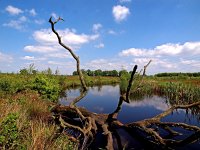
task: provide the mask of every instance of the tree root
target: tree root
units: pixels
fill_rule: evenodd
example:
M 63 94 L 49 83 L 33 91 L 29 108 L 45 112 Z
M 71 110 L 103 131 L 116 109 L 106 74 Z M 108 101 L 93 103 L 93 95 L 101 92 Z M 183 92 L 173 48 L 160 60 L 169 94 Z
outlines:
M 75 106 L 57 106 L 52 109 L 52 111 L 55 115 L 59 115 L 59 125 L 63 128 L 68 128 L 72 129 L 81 133 L 81 136 L 78 137 L 81 145 L 82 145 L 85 139 L 90 139 L 91 143 L 94 139 L 98 131 L 102 131 L 105 137 L 106 141 L 105 148 L 108 149 L 114 149 L 113 132 L 116 133 L 117 129 L 121 128 L 125 129 L 129 133 L 138 130 L 138 135 L 144 137 L 149 143 L 157 145 L 163 148 L 170 147 L 181 146 L 187 144 L 192 143 L 200 139 L 200 128 L 196 126 L 190 125 L 184 123 L 166 122 L 161 122 L 160 120 L 170 114 L 173 110 L 178 109 L 187 109 L 198 106 L 200 105 L 200 101 L 195 103 L 186 105 L 179 105 L 173 106 L 167 110 L 160 114 L 152 118 L 126 124 L 124 124 L 117 120 L 117 115 L 120 109 L 119 109 L 122 103 L 118 103 L 120 104 L 114 112 L 110 114 L 98 114 L 90 112 L 83 108 L 79 108 Z M 179 128 L 193 132 L 193 133 L 186 138 L 181 140 L 175 140 L 174 137 L 178 136 L 183 134 L 173 130 L 174 127 Z M 172 136 L 169 140 L 161 136 L 158 129 L 162 129 Z M 78 125 L 76 119 L 75 121 L 73 117 L 79 118 Z M 88 146 L 83 148 L 84 149 L 88 148 L 90 145 L 88 144 L 84 144 Z M 72 120 L 65 119 L 65 117 Z M 117 141 L 121 143 L 120 139 Z M 133 136 L 135 135 L 130 135 Z

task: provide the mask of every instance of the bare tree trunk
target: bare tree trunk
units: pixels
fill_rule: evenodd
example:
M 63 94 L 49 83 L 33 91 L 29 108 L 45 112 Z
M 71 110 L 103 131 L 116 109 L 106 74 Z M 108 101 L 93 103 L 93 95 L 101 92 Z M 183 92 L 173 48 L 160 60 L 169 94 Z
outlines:
M 109 114 L 98 114 L 90 112 L 83 108 L 76 107 L 75 104 L 83 98 L 87 93 L 87 87 L 82 73 L 80 69 L 80 62 L 79 58 L 73 52 L 71 48 L 62 43 L 61 38 L 54 28 L 54 25 L 59 21 L 64 19 L 59 17 L 54 23 L 52 17 L 48 20 L 51 24 L 51 28 L 57 37 L 60 45 L 70 52 L 70 53 L 76 61 L 76 65 L 79 76 L 83 90 L 80 96 L 75 99 L 69 106 L 64 106 L 56 105 L 52 110 L 53 114 L 54 112 L 55 122 L 61 126 L 62 131 L 66 133 L 69 130 L 73 130 L 72 135 L 71 134 L 73 140 L 76 139 L 79 141 L 79 149 L 87 149 L 96 137 L 98 132 L 101 132 L 104 136 L 106 140 L 105 148 L 110 150 L 114 149 L 114 136 L 116 139 L 119 150 L 122 148 L 122 141 L 117 131 L 119 129 L 126 130 L 129 135 L 135 138 L 134 136 L 143 137 L 138 139 L 151 144 L 156 145 L 160 148 L 169 148 L 171 149 L 176 146 L 180 146 L 194 142 L 200 139 L 200 128 L 196 126 L 190 125 L 184 123 L 166 122 L 161 122 L 161 119 L 171 113 L 176 109 L 189 109 L 195 107 L 199 110 L 200 102 L 192 103 L 194 104 L 172 106 L 172 107 L 160 114 L 154 117 L 135 122 L 124 124 L 116 119 L 124 101 L 129 102 L 129 97 L 130 91 L 135 74 L 137 69 L 137 65 L 134 66 L 126 93 L 120 96 L 118 105 L 116 109 L 113 113 Z M 186 130 L 193 131 L 193 133 L 184 139 L 179 140 L 175 140 L 174 137 L 180 134 L 180 133 L 173 130 L 173 127 L 178 127 Z M 171 135 L 171 138 L 166 138 L 161 135 L 154 127 L 160 128 L 164 130 Z M 146 69 L 151 62 L 151 60 L 145 65 L 140 83 L 136 86 L 136 90 L 140 87 L 146 72 Z M 75 138 L 73 134 L 75 132 L 77 132 L 76 136 Z M 134 132 L 138 130 L 140 132 Z
M 83 91 L 87 91 L 87 87 L 83 76 L 82 72 L 80 68 L 80 62 L 79 57 L 74 54 L 71 48 L 67 46 L 63 43 L 62 42 L 61 38 L 58 33 L 55 29 L 54 26 L 58 21 L 63 20 L 63 19 L 59 17 L 55 22 L 52 21 L 52 17 L 50 17 L 49 22 L 50 22 L 52 31 L 54 32 L 58 39 L 58 43 L 64 48 L 69 51 L 72 56 L 76 61 L 77 73 L 78 71 L 80 82 L 81 80 L 81 86 L 82 84 Z

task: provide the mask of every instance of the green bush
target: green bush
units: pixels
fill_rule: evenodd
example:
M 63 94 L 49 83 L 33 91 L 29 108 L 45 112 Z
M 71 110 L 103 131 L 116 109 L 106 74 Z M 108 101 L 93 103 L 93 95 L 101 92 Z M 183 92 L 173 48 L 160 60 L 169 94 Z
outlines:
M 17 75 L 1 75 L 0 78 L 0 91 L 5 93 L 8 94 L 13 94 L 17 92 L 18 91 L 22 91 L 20 90 L 26 89 L 26 88 L 28 84 L 28 82 L 24 81 L 22 77 L 23 76 Z
M 0 131 L 0 150 L 1 148 L 4 149 L 16 149 L 23 148 L 20 145 L 20 132 L 18 130 L 16 120 L 18 119 L 19 115 L 16 113 L 11 113 L 9 114 L 8 114 L 6 118 L 1 122 Z
M 11 82 L 10 82 L 7 80 L 1 80 L 0 83 L 0 90 L 6 92 L 10 91 L 11 89 Z
M 36 90 L 37 91 L 41 94 L 43 98 L 46 98 L 50 100 L 51 101 L 56 102 L 58 99 L 60 92 L 59 82 L 54 78 L 53 79 L 53 75 L 52 77 L 48 77 L 44 75 L 39 75 L 34 79 L 32 87 L 32 90 Z

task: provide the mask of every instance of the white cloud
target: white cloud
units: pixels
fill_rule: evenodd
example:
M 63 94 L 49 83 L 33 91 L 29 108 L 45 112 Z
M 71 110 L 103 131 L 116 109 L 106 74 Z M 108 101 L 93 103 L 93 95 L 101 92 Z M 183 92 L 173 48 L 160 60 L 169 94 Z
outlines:
M 118 54 L 121 56 L 128 56 L 143 57 L 147 56 L 152 57 L 172 56 L 184 55 L 186 54 L 192 56 L 190 55 L 195 55 L 200 54 L 200 42 L 187 42 L 183 44 L 177 44 L 169 43 L 158 46 L 157 46 L 153 49 L 146 49 L 132 48 L 124 50 L 123 50 Z
M 21 16 L 19 19 L 19 21 L 24 22 L 28 21 L 26 20 L 28 19 L 24 16 Z
M 25 56 L 23 57 L 22 58 L 22 59 L 27 60 L 34 60 L 36 58 L 33 56 Z
M 51 12 L 51 16 L 55 19 L 58 19 L 58 15 L 57 14 L 53 12 L 52 14 Z
M 59 58 L 72 58 L 72 57 L 69 53 L 65 52 L 56 52 L 58 53 L 54 53 L 46 54 L 45 57 Z
M 97 48 L 104 48 L 105 45 L 102 43 L 99 44 L 94 46 Z
M 76 34 L 74 30 L 66 29 L 64 30 L 59 30 L 57 31 L 60 35 L 62 37 L 63 43 L 66 43 L 64 44 L 74 47 L 72 46 L 78 47 L 93 40 L 95 40 L 100 36 L 97 34 L 92 35 L 80 34 Z M 41 29 L 43 30 L 35 31 L 33 35 L 34 39 L 40 43 L 47 45 L 50 45 L 58 43 L 58 41 L 56 35 L 50 30 L 52 29 Z
M 114 30 L 110 30 L 109 29 L 108 34 L 116 35 L 117 34 Z
M 114 6 L 112 12 L 116 22 L 120 22 L 126 19 L 127 17 L 130 13 L 129 8 L 125 7 L 126 6 L 116 5 L 118 6 Z
M 35 58 L 34 56 L 23 56 L 25 57 L 21 57 L 21 59 L 25 60 L 36 61 L 40 61 L 45 60 L 47 59 L 43 57 L 39 58 Z
M 64 66 L 67 65 L 62 62 L 52 61 L 48 61 L 48 64 L 55 65 Z
M 24 23 L 28 20 L 27 19 L 25 16 L 21 16 L 18 20 L 11 20 L 7 23 L 4 23 L 3 26 L 10 27 L 15 29 L 20 30 L 24 29 L 25 27 Z
M 55 52 L 59 50 L 60 49 L 54 46 L 53 46 L 38 45 L 37 47 L 37 45 L 35 46 L 29 45 L 31 46 L 25 46 L 24 49 L 25 51 L 30 52 L 45 53 Z
M 24 51 L 28 52 L 39 53 L 44 57 L 47 58 L 72 58 L 68 51 L 58 44 L 58 40 L 56 36 L 51 30 L 52 29 L 40 29 L 42 30 L 38 30 L 33 33 L 33 38 L 37 43 L 34 45 L 28 45 L 24 47 Z M 60 30 L 56 31 L 60 34 L 63 43 L 72 48 L 74 52 L 77 49 L 75 48 L 80 48 L 82 45 L 90 42 L 98 38 L 100 36 L 97 34 L 90 35 L 82 34 L 77 34 L 75 30 L 73 29 L 67 29 L 63 30 Z
M 86 69 L 90 68 L 88 69 L 94 70 L 98 69 L 105 70 L 115 70 L 113 69 L 120 70 L 122 66 L 123 65 L 124 65 L 124 69 L 128 69 L 126 68 L 131 66 L 128 65 L 130 64 L 120 59 L 94 59 L 96 60 L 92 60 L 84 65 L 85 70 Z
M 188 65 L 196 68 L 196 67 L 200 68 L 200 60 L 187 60 L 181 59 L 181 63 L 184 65 Z
M 99 29 L 102 28 L 102 25 L 99 23 L 95 24 L 94 24 L 92 29 L 94 32 L 98 32 Z
M 29 12 L 31 16 L 36 16 L 37 14 L 35 10 L 36 9 L 31 9 Z
M 2 24 L 4 25 L 2 26 L 11 27 L 19 30 L 23 28 L 23 25 L 22 27 L 21 22 L 15 20 L 11 20 L 10 22 Z
M 200 42 L 196 41 L 198 42 L 186 42 L 182 44 L 178 43 L 169 43 L 157 46 L 155 48 L 149 49 L 129 48 L 131 49 L 122 50 L 119 54 L 119 56 L 131 56 L 134 64 L 137 64 L 143 67 L 150 59 L 154 61 L 150 65 L 149 69 L 151 73 L 162 72 L 190 72 L 190 71 L 194 72 L 200 69 L 200 60 L 198 56 L 200 55 Z
M 143 55 L 143 57 L 151 55 L 149 56 L 153 55 L 150 53 L 155 53 L 151 50 L 141 49 L 133 48 L 129 48 L 131 49 L 121 50 L 123 51 L 118 54 L 121 56 L 129 56 L 142 57 Z
M 46 20 L 41 19 L 38 19 L 34 20 L 35 23 L 39 25 L 43 24 L 45 21 Z
M 121 3 L 131 2 L 131 0 L 119 0 L 120 4 Z
M 13 61 L 13 57 L 9 55 L 5 54 L 4 54 L 0 52 L 0 62 L 6 62 L 11 63 Z
M 13 15 L 17 15 L 21 13 L 22 13 L 24 12 L 20 9 L 16 7 L 10 5 L 8 6 L 7 6 L 5 10 L 10 14 Z

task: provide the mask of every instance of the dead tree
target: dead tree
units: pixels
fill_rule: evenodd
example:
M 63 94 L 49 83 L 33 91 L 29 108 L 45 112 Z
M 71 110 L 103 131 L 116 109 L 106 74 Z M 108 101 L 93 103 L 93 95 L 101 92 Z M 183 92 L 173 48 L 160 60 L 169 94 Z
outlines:
M 79 80 L 80 79 L 83 90 L 83 92 L 87 91 L 87 87 L 83 76 L 82 72 L 80 68 L 80 61 L 78 56 L 76 56 L 71 48 L 67 46 L 63 43 L 61 38 L 57 31 L 55 29 L 54 25 L 61 20 L 64 21 L 63 19 L 59 17 L 56 21 L 53 22 L 52 19 L 52 17 L 50 17 L 49 22 L 51 24 L 51 28 L 54 34 L 57 36 L 58 42 L 64 49 L 68 50 L 74 59 L 75 59 L 76 63 L 77 71 L 79 76 Z
M 80 149 L 95 148 L 91 146 L 96 146 L 96 139 L 97 135 L 102 134 L 104 138 L 105 143 L 101 144 L 102 147 L 110 150 L 115 149 L 121 149 L 126 148 L 121 136 L 118 130 L 122 130 L 130 136 L 146 146 L 147 149 L 150 146 L 155 149 L 172 149 L 186 145 L 197 141 L 200 137 L 200 128 L 196 126 L 190 125 L 184 123 L 168 122 L 162 122 L 161 119 L 172 113 L 174 110 L 181 109 L 186 109 L 184 110 L 192 109 L 196 110 L 193 112 L 199 113 L 200 101 L 192 104 L 182 105 L 175 105 L 170 108 L 162 113 L 154 117 L 135 122 L 124 124 L 117 119 L 119 113 L 122 105 L 125 100 L 123 96 L 120 96 L 118 105 L 116 109 L 113 113 L 109 114 L 99 114 L 93 113 L 83 108 L 79 107 L 61 106 L 57 106 L 52 109 L 52 112 L 55 114 L 56 122 L 61 126 L 63 133 L 67 134 L 71 139 L 78 141 Z M 182 133 L 174 130 L 174 127 L 190 131 L 192 133 L 185 138 L 180 140 L 175 140 L 176 137 L 181 135 Z M 159 131 L 163 130 L 169 134 L 167 136 L 163 136 Z M 132 76 L 134 76 L 134 70 Z
M 96 138 L 98 134 L 104 135 L 103 136 L 105 143 L 102 144 L 102 147 L 108 149 L 122 149 L 125 145 L 122 140 L 121 136 L 118 131 L 119 129 L 123 130 L 133 138 L 137 140 L 145 145 L 149 146 L 153 146 L 154 148 L 167 149 L 175 148 L 181 146 L 183 146 L 196 141 L 200 139 L 200 128 L 196 126 L 190 125 L 184 123 L 168 122 L 162 122 L 161 119 L 172 113 L 175 109 L 187 109 L 194 108 L 199 111 L 200 106 L 200 102 L 195 103 L 186 105 L 177 105 L 173 106 L 167 110 L 160 114 L 154 117 L 135 122 L 124 124 L 117 119 L 118 113 L 120 112 L 122 104 L 124 101 L 122 97 L 120 97 L 118 105 L 116 109 L 113 113 L 109 114 L 99 114 L 93 113 L 83 108 L 79 107 L 62 106 L 58 105 L 53 108 L 52 111 L 54 114 L 56 122 L 62 128 L 62 132 L 69 136 L 73 141 L 77 141 L 80 145 L 79 146 L 80 149 L 86 149 L 96 142 Z M 186 130 L 191 131 L 191 135 L 188 135 L 185 139 L 177 140 L 174 138 L 182 134 L 178 132 L 173 129 L 175 127 Z M 160 134 L 160 130 L 164 130 L 169 134 L 166 137 Z M 117 141 L 113 142 L 115 138 Z
M 105 148 L 110 150 L 115 149 L 121 149 L 125 148 L 122 138 L 118 130 L 122 130 L 134 139 L 152 148 L 167 149 L 172 149 L 187 144 L 192 143 L 200 139 L 200 128 L 196 126 L 190 125 L 184 123 L 168 122 L 162 122 L 161 119 L 165 117 L 177 109 L 183 109 L 187 110 L 192 108 L 196 110 L 199 114 L 200 105 L 200 101 L 192 104 L 182 105 L 175 105 L 170 108 L 162 113 L 154 117 L 135 122 L 124 124 L 117 119 L 118 114 L 124 101 L 129 102 L 129 96 L 132 85 L 137 68 L 137 66 L 134 66 L 133 70 L 126 93 L 120 96 L 118 105 L 116 109 L 113 113 L 109 114 L 97 114 L 80 107 L 77 107 L 75 104 L 83 98 L 87 93 L 87 88 L 81 71 L 79 66 L 80 64 L 79 58 L 76 56 L 70 48 L 63 44 L 59 35 L 55 30 L 54 27 L 55 24 L 62 19 L 59 17 L 54 23 L 51 17 L 49 20 L 52 30 L 56 35 L 58 39 L 59 44 L 69 51 L 76 61 L 77 63 L 77 69 L 83 90 L 80 96 L 75 99 L 69 106 L 65 106 L 57 105 L 51 110 L 54 115 L 55 121 L 60 127 L 60 131 L 65 134 L 73 141 L 78 142 L 79 146 L 79 149 L 86 149 L 91 147 L 96 144 L 96 140 L 99 134 L 102 135 L 104 143 L 102 143 L 101 148 Z M 176 127 L 187 130 L 193 132 L 185 138 L 180 140 L 176 140 L 175 137 L 181 134 L 172 128 Z M 136 90 L 140 87 L 147 68 L 151 61 L 144 67 L 142 78 L 140 84 L 133 90 Z M 167 132 L 169 136 L 167 137 L 164 136 L 158 131 L 163 130 Z

